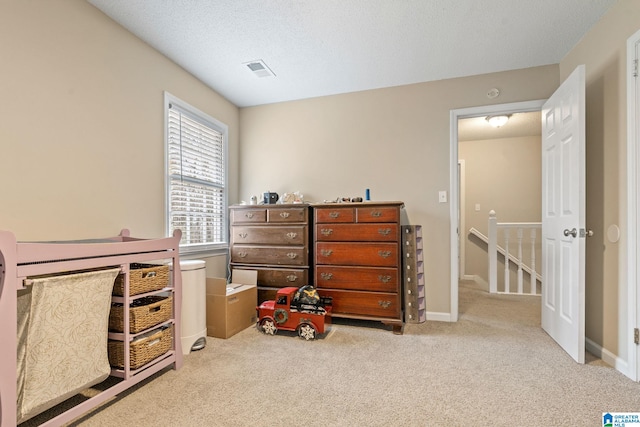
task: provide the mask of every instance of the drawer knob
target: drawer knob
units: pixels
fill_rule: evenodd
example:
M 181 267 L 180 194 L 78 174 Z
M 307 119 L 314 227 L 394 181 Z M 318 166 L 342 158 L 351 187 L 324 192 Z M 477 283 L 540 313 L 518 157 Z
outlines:
M 329 249 L 330 250 L 324 249 L 323 248 L 320 252 L 321 255 L 327 257 L 331 255 L 333 251 Z
M 249 254 L 246 252 L 242 251 L 238 253 L 238 256 L 242 258 L 244 258 Z
M 381 307 L 385 309 L 389 307 L 391 305 L 391 301 L 383 301 L 379 300 L 378 303 Z
M 244 239 L 245 238 L 247 237 L 247 233 L 239 233 L 238 235 L 239 237 Z
M 253 218 L 254 214 L 255 213 L 249 212 L 245 214 L 246 217 L 250 219 Z
M 293 274 L 289 274 L 291 275 L 287 275 L 286 277 L 289 282 L 295 282 L 297 279 L 297 275 Z
M 380 211 L 372 211 L 371 214 L 372 217 L 378 218 L 382 216 L 382 212 Z
M 294 239 L 297 235 L 297 233 L 295 232 L 290 232 L 285 235 L 290 239 Z
M 330 236 L 332 234 L 333 230 L 331 229 L 327 229 L 323 228 L 322 230 L 321 228 L 321 234 L 325 236 Z
M 379 256 L 381 256 L 383 258 L 387 258 L 391 256 L 391 251 L 385 251 L 381 250 L 379 251 L 378 252 Z
M 339 217 L 340 215 L 340 213 L 336 211 L 333 211 L 329 213 L 329 217 L 333 219 L 335 219 Z
M 389 283 L 391 279 L 391 276 L 389 275 L 379 275 L 378 278 L 380 282 L 385 283 Z
M 285 218 L 285 219 L 289 217 L 290 215 L 290 213 L 288 212 L 280 212 L 280 214 L 279 214 L 281 218 Z
M 385 228 L 387 229 L 379 229 L 378 232 L 381 235 L 386 236 L 390 234 L 391 233 L 391 229 L 389 228 Z
M 331 280 L 333 275 L 332 273 L 327 273 L 323 272 L 322 274 L 321 272 L 321 278 L 324 280 Z
M 298 254 L 297 253 L 289 252 L 288 254 L 287 252 L 287 257 L 291 259 L 293 259 L 297 258 Z

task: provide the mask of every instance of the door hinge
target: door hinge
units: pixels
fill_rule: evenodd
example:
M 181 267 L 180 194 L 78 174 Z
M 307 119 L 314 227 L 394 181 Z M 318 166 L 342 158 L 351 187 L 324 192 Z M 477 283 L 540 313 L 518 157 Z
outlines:
M 640 344 L 640 331 L 638 328 L 634 328 L 634 342 L 636 345 Z
M 638 77 L 638 59 L 635 59 L 633 62 L 633 69 L 632 73 L 633 77 Z

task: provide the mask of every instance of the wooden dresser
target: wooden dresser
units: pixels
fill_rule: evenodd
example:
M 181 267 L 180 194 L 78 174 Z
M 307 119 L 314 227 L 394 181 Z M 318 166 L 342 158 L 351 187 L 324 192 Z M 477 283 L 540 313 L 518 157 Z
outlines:
M 339 317 L 380 321 L 393 327 L 394 333 L 402 333 L 403 323 L 403 311 L 401 271 L 401 240 L 400 211 L 403 206 L 403 202 L 365 202 L 363 203 L 334 203 L 313 205 L 314 214 L 314 284 L 321 296 L 329 296 L 333 298 L 333 317 Z
M 265 300 L 274 299 L 277 289 L 288 286 L 300 286 L 309 284 L 310 250 L 309 246 L 310 236 L 309 222 L 310 208 L 308 204 L 276 204 L 272 205 L 235 205 L 230 207 L 230 266 L 235 269 L 250 269 L 258 271 L 258 304 Z

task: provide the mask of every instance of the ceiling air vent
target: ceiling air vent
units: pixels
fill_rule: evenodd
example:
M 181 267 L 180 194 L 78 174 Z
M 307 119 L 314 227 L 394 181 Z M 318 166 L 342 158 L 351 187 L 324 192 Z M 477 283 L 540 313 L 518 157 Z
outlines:
M 275 75 L 262 60 L 255 60 L 245 63 L 244 64 L 258 77 L 264 77 L 275 76 Z

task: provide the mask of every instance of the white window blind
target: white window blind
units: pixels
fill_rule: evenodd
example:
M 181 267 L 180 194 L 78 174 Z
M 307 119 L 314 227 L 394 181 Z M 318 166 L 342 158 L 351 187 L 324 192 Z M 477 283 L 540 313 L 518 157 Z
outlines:
M 225 148 L 226 128 L 212 119 L 190 111 L 190 107 L 180 103 L 174 99 L 166 103 L 167 119 L 167 187 L 168 227 L 169 235 L 176 229 L 182 230 L 181 252 L 208 251 L 226 246 L 227 241 Z

